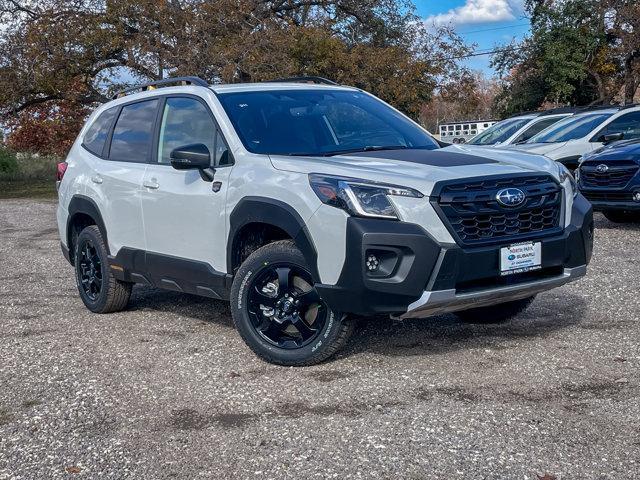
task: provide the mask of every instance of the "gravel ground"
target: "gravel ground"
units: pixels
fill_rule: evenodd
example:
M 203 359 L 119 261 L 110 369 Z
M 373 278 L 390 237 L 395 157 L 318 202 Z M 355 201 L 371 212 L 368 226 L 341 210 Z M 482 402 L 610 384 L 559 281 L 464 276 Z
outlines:
M 117 478 L 356 478 L 621 479 L 640 478 L 640 322 L 638 227 L 615 226 L 598 215 L 594 260 L 585 280 L 540 295 L 525 314 L 503 326 L 464 325 L 451 315 L 398 323 L 382 318 L 364 320 L 339 358 L 313 368 L 282 368 L 263 363 L 248 350 L 234 330 L 226 303 L 136 286 L 128 311 L 102 316 L 87 312 L 77 294 L 71 270 L 60 252 L 54 217 L 55 203 L 5 199 L 0 202 L 0 479 Z

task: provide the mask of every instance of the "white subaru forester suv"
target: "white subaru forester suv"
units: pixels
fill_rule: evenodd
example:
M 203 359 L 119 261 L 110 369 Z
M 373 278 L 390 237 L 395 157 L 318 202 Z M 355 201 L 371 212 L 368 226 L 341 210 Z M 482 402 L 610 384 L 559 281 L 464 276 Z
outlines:
M 285 365 L 307 365 L 327 359 L 345 343 L 353 326 L 352 315 L 388 314 L 401 318 L 415 318 L 454 311 L 464 320 L 503 321 L 523 310 L 536 294 L 584 276 L 591 255 L 593 226 L 591 205 L 580 195 L 565 168 L 541 156 L 498 150 L 470 156 L 462 150 L 441 151 L 437 142 L 419 125 L 377 98 L 361 90 L 307 78 L 258 84 L 209 85 L 193 76 L 156 82 L 125 92 L 93 112 L 58 172 L 59 202 L 57 216 L 63 252 L 74 268 L 80 297 L 90 311 L 102 313 L 125 309 L 134 283 L 231 301 L 233 320 L 243 339 L 255 353 L 270 362 Z

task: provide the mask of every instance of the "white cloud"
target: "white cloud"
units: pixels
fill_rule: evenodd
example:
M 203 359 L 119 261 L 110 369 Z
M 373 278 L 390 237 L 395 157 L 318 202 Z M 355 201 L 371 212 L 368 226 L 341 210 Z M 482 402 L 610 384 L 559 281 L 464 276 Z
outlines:
M 450 10 L 441 14 L 431 16 L 425 19 L 425 24 L 433 24 L 440 25 L 451 24 L 458 25 L 467 24 L 496 22 L 514 20 L 515 16 L 509 0 L 466 0 L 464 5 Z

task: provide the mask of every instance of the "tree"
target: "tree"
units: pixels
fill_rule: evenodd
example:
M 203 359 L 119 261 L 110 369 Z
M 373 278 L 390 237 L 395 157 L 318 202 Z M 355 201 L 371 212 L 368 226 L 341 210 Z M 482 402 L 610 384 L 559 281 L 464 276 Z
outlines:
M 640 85 L 640 3 L 636 0 L 605 0 L 605 18 L 608 25 L 608 33 L 612 38 L 611 49 L 614 56 L 620 59 L 623 69 L 624 99 L 626 103 L 632 103 Z
M 169 75 L 197 75 L 213 83 L 258 81 L 293 75 L 320 75 L 370 90 L 396 106 L 417 117 L 421 105 L 430 98 L 437 82 L 460 69 L 452 58 L 469 52 L 469 48 L 447 28 L 428 32 L 414 14 L 412 5 L 402 0 L 202 0 L 0 0 L 0 21 L 9 26 L 0 33 L 0 120 L 14 124 L 38 114 L 39 106 L 58 108 L 67 103 L 89 108 L 108 99 L 115 91 L 129 83 L 162 78 Z
M 503 80 L 503 89 L 497 99 L 499 109 L 504 113 L 536 109 L 543 103 L 581 105 L 594 103 L 609 104 L 615 99 L 631 102 L 639 85 L 640 71 L 638 64 L 640 60 L 639 38 L 640 18 L 640 7 L 635 0 L 528 0 L 526 6 L 531 16 L 531 35 L 518 44 L 512 44 L 500 50 L 492 59 L 492 64 L 500 73 Z
M 481 73 L 474 73 L 464 72 L 457 79 L 452 79 L 445 84 L 439 87 L 436 93 L 430 101 L 423 106 L 420 117 L 421 123 L 431 132 L 437 132 L 438 125 L 442 123 L 486 119 L 492 119 L 495 115 L 493 109 L 495 98 L 499 88 L 495 81 L 486 79 Z
M 16 151 L 63 156 L 70 148 L 90 111 L 89 107 L 67 100 L 62 101 L 41 103 L 31 108 L 23 110 L 16 117 L 9 120 L 7 124 L 12 131 L 7 140 L 7 146 Z

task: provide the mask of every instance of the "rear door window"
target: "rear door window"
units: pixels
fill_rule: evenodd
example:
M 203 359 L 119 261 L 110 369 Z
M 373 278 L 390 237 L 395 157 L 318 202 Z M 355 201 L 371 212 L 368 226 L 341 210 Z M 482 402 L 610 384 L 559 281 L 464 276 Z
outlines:
M 154 128 L 159 100 L 155 99 L 127 105 L 123 107 L 115 126 L 111 144 L 109 157 L 111 160 L 133 162 L 147 162 L 150 158 Z
M 99 156 L 103 156 L 104 147 L 110 131 L 113 121 L 119 108 L 115 107 L 102 112 L 92 124 L 87 131 L 83 139 L 83 147 L 95 155 Z
M 565 117 L 553 117 L 551 118 L 544 119 L 535 123 L 528 128 L 515 139 L 513 143 L 521 143 L 526 141 L 544 130 L 548 127 Z

